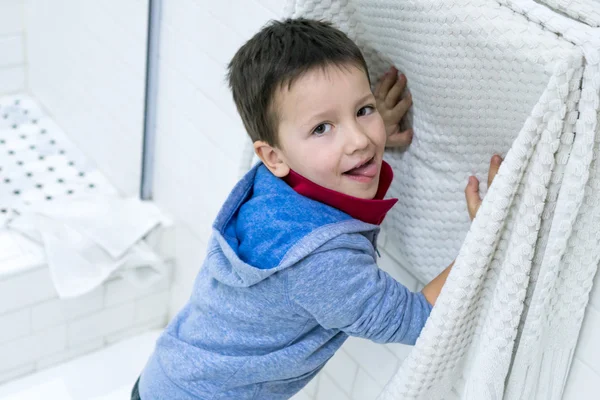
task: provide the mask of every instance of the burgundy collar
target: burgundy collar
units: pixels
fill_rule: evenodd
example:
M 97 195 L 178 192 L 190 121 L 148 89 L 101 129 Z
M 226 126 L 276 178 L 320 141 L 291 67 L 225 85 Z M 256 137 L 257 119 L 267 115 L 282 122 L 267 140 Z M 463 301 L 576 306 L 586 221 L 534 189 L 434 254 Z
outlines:
M 291 170 L 289 174 L 283 178 L 286 183 L 298 193 L 313 200 L 319 201 L 342 211 L 354 218 L 364 222 L 377 225 L 381 224 L 387 213 L 399 199 L 383 199 L 392 182 L 393 176 L 392 168 L 383 160 L 380 175 L 380 180 L 378 189 L 374 199 L 363 199 L 351 196 L 325 188 L 313 182 Z

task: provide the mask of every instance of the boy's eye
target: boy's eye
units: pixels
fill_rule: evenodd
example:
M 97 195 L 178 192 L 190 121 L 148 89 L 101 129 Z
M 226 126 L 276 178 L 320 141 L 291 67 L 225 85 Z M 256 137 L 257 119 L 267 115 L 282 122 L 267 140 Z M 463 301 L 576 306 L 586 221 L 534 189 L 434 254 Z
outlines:
M 319 124 L 313 131 L 314 134 L 321 135 L 331 130 L 331 124 L 327 123 L 321 123 L 323 124 Z
M 375 110 L 375 108 L 374 107 L 369 105 L 369 106 L 362 107 L 357 113 L 357 117 L 358 115 L 359 117 L 368 115 L 372 114 Z

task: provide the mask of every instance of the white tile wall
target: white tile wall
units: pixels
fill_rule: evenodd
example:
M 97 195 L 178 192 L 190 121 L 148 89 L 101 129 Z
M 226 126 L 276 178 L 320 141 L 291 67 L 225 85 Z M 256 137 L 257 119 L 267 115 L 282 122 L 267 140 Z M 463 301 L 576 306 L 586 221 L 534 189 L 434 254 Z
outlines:
M 49 2 L 41 0 L 29 0 L 25 6 L 27 65 L 29 89 L 78 146 L 125 195 L 138 195 L 141 170 L 146 50 L 147 0 L 74 1 L 60 0 Z
M 24 0 L 0 0 L 0 95 L 19 92 L 24 90 L 26 86 L 26 78 L 25 69 L 26 61 L 24 51 L 24 17 L 23 12 Z
M 0 343 L 4 342 L 8 342 L 14 339 L 28 335 L 31 331 L 31 309 L 23 309 L 0 315 L 0 327 L 4 327 L 0 331 Z
M 113 278 L 92 292 L 74 299 L 59 299 L 52 285 L 47 266 L 39 266 L 25 273 L 8 275 L 0 277 L 0 374 L 0 382 L 70 359 L 123 339 L 149 330 L 163 327 L 167 321 L 170 297 L 169 284 L 171 274 L 167 273 L 164 279 L 149 287 L 140 288 L 120 278 Z
M 37 269 L 21 274 L 17 275 L 10 279 L 0 280 L 0 314 L 13 310 L 18 310 L 31 305 L 56 297 L 56 293 L 53 287 L 48 268 Z
M 37 304 L 31 307 L 31 312 L 32 330 L 37 331 L 57 325 L 64 324 L 68 321 L 96 312 L 103 308 L 103 290 L 100 288 L 75 299 L 62 299 L 54 298 L 48 301 Z
M 245 137 L 243 126 L 237 114 L 225 81 L 226 65 L 240 45 L 270 19 L 280 17 L 284 2 L 276 0 L 226 0 L 217 2 L 205 0 L 182 0 L 178 2 L 163 2 L 163 20 L 161 33 L 158 129 L 155 186 L 155 199 L 160 206 L 175 216 L 177 221 L 176 246 L 177 267 L 175 273 L 169 315 L 173 316 L 188 299 L 194 279 L 203 261 L 212 222 L 223 201 L 238 178 L 239 164 Z M 319 399 L 341 399 L 364 400 L 375 399 L 401 362 L 410 353 L 410 347 L 398 344 L 380 345 L 359 339 L 350 339 L 329 363 L 321 374 L 297 395 L 294 400 Z M 582 334 L 582 345 L 578 348 L 568 393 L 591 399 L 594 394 L 589 379 L 598 378 L 600 371 L 593 335 L 600 328 L 594 316 L 587 321 Z M 407 271 L 400 268 L 388 253 L 382 252 L 380 266 L 412 290 L 417 290 L 424 285 Z M 592 296 L 592 303 L 600 308 L 600 290 Z M 386 242 L 383 235 L 379 242 Z
M 67 344 L 66 325 L 59 326 L 50 328 L 42 331 L 0 344 L 0 353 L 2 356 L 0 359 L 0 372 L 6 372 L 10 369 L 34 362 L 41 358 L 67 349 Z

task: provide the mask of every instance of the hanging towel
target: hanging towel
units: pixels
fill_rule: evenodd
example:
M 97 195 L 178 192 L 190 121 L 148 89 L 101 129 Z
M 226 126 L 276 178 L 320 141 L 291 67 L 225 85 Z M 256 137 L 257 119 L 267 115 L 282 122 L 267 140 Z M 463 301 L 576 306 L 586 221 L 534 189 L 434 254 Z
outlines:
M 387 159 L 397 173 L 390 194 L 400 199 L 386 223 L 386 250 L 424 282 L 431 280 L 458 254 L 457 260 L 415 347 L 381 395 L 381 400 L 404 399 L 561 399 L 600 255 L 600 135 L 598 131 L 600 80 L 600 30 L 552 10 L 531 0 L 414 0 L 288 0 L 287 16 L 330 20 L 357 42 L 368 62 L 373 81 L 392 64 L 406 74 L 413 101 L 411 120 L 416 135 L 407 153 L 387 153 Z M 506 156 L 492 187 L 481 186 L 485 197 L 474 223 L 469 222 L 462 190 L 469 175 L 476 174 L 483 182 L 492 153 Z M 596 0 L 579 0 L 589 5 Z
M 540 2 L 545 4 L 560 13 L 564 13 L 577 20 L 596 28 L 600 27 L 600 0 L 539 0 Z
M 54 286 L 61 298 L 80 296 L 96 288 L 110 276 L 116 273 L 138 285 L 153 284 L 167 272 L 162 261 L 142 239 L 151 231 L 158 228 L 166 222 L 165 218 L 154 204 L 136 199 L 104 196 L 94 196 L 37 205 L 20 210 L 20 215 L 12 219 L 8 224 L 8 228 L 18 231 L 43 245 Z

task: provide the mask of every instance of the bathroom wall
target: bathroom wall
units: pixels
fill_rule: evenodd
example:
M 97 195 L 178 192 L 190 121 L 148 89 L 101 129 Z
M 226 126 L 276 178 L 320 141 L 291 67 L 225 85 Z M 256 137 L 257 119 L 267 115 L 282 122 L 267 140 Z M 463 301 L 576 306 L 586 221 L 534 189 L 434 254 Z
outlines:
M 28 89 L 47 110 L 87 156 L 94 161 L 114 185 L 126 195 L 138 195 L 141 169 L 146 50 L 147 14 L 148 0 L 73 1 L 69 0 L 26 0 L 25 5 L 25 16 Z M 21 3 L 15 0 L 0 0 L 0 6 L 6 3 Z M 0 7 L 0 33 L 4 18 Z
M 26 81 L 25 67 L 26 61 L 24 47 L 25 36 L 24 35 L 24 17 L 23 13 L 24 5 L 24 0 L 0 0 L 0 95 L 4 94 L 20 92 L 25 89 Z

